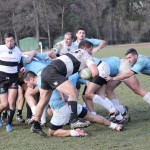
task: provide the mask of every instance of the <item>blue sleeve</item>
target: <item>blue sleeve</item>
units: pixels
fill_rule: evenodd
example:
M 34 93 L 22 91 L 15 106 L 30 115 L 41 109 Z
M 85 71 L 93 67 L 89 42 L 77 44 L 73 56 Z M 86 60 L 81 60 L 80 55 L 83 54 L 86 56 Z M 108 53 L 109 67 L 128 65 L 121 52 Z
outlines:
M 84 39 L 90 42 L 95 46 L 98 46 L 100 44 L 100 40 L 98 39 L 91 38 L 90 40 L 90 38 L 86 38 Z
M 45 59 L 46 56 L 47 58 L 47 53 L 44 53 L 40 54 L 36 54 L 34 57 L 38 59 L 42 59 L 41 60 Z
M 82 84 L 87 84 L 88 81 L 83 79 L 79 79 L 79 83 Z
M 80 77 L 78 73 L 76 73 L 74 74 L 68 77 L 70 78 L 67 78 L 71 81 L 74 86 L 76 86 L 77 83 Z
M 146 65 L 144 60 L 140 59 L 138 59 L 136 63 L 135 63 L 131 69 L 133 71 L 138 74 L 139 73 L 140 73 L 145 66 Z
M 98 65 L 99 64 L 101 60 L 99 58 L 93 57 L 93 59 L 96 65 Z
M 26 62 L 28 58 L 29 57 L 26 57 L 22 56 L 22 63 L 25 68 L 27 64 L 26 63 Z

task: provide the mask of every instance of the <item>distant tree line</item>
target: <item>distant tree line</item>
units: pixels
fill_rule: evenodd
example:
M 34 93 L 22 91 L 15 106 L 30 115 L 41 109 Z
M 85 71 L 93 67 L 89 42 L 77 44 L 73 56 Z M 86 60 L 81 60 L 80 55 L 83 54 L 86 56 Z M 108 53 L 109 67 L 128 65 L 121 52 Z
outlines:
M 134 43 L 143 42 L 150 42 L 150 5 L 149 0 L 0 0 L 0 45 L 3 41 L 3 36 L 5 32 L 13 32 L 16 38 L 17 44 L 19 39 L 30 36 L 36 37 L 39 42 L 39 37 L 47 37 L 49 40 L 49 47 L 51 47 L 53 41 L 57 36 L 62 35 L 66 32 L 70 31 L 75 34 L 77 28 L 84 27 L 86 31 L 88 37 L 98 38 L 106 40 L 110 44 Z

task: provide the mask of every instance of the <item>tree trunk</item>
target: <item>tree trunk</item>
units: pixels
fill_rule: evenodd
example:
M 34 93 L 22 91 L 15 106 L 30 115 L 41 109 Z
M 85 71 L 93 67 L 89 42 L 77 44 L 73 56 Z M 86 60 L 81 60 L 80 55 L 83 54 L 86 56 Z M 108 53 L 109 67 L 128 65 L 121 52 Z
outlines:
M 0 31 L 0 45 L 2 45 L 2 33 Z
M 15 22 L 15 16 L 13 11 L 12 24 L 13 24 L 13 28 L 15 39 L 16 45 L 19 46 L 18 41 L 17 34 L 14 22 Z
M 62 0 L 62 12 L 61 25 L 61 31 L 62 37 L 63 39 L 64 26 L 64 10 L 65 12 L 64 0 Z
M 39 47 L 39 16 L 38 12 L 36 8 L 36 1 L 33 1 L 33 5 L 35 16 L 35 27 L 36 33 L 36 37 L 38 44 L 38 49 Z
M 50 25 L 48 21 L 47 22 L 48 35 L 48 39 L 49 49 L 52 47 L 51 44 L 51 35 L 50 37 L 51 33 L 50 30 Z

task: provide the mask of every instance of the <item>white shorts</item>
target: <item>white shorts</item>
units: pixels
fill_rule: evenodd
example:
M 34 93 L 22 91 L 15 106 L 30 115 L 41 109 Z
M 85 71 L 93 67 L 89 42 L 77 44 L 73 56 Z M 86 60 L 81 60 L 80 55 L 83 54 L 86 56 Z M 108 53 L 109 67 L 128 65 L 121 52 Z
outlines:
M 64 106 L 57 110 L 51 110 L 53 111 L 53 115 L 50 122 L 52 122 L 50 123 L 56 126 L 62 126 L 68 124 L 70 119 L 70 114 L 71 112 L 69 107 L 67 103 L 64 105 Z M 83 109 L 82 105 L 78 104 L 77 106 L 77 110 L 78 116 L 82 111 L 82 107 Z
M 99 76 L 103 78 L 108 77 L 110 74 L 110 68 L 108 64 L 102 61 L 97 67 L 99 71 Z
M 130 69 L 131 67 L 131 66 L 128 60 L 126 59 L 121 59 L 119 70 L 119 74 L 120 74 Z

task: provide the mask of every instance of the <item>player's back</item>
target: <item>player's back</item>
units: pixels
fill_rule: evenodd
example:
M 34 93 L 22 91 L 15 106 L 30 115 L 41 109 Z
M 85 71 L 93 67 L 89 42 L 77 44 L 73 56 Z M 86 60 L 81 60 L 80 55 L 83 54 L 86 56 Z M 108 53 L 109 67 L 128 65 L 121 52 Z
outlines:
M 92 61 L 92 59 L 91 55 L 88 54 L 85 50 L 79 49 L 77 50 L 73 53 L 68 53 L 57 58 L 56 60 L 52 61 L 51 65 L 55 66 L 56 69 L 62 74 L 67 77 L 77 72 L 85 67 L 86 67 L 87 63 L 87 61 Z

